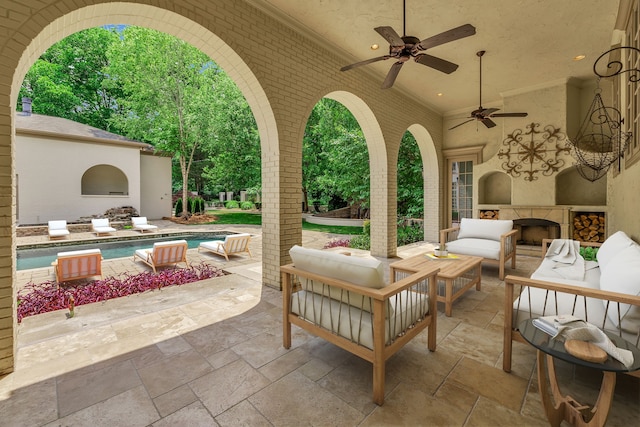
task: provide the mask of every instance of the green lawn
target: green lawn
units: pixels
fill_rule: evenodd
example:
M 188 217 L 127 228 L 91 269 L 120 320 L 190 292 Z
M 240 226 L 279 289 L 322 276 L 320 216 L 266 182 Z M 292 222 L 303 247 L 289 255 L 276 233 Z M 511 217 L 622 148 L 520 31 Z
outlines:
M 208 210 L 207 213 L 219 217 L 215 224 L 230 224 L 261 225 L 261 214 L 257 213 L 219 210 Z M 354 235 L 362 234 L 362 227 L 336 226 L 332 226 L 313 224 L 302 221 L 302 230 L 315 231 L 335 234 Z

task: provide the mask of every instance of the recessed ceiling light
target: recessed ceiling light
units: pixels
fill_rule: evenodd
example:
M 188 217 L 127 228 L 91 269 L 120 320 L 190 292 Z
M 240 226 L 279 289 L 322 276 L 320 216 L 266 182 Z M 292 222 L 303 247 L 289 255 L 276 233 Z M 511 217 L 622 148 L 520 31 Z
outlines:
M 439 97 L 443 96 L 443 93 L 437 93 L 438 98 Z
M 574 61 L 579 61 L 585 59 L 586 55 L 578 55 L 573 58 Z
M 371 50 L 375 50 L 379 49 L 379 45 L 377 44 L 372 44 L 370 47 Z

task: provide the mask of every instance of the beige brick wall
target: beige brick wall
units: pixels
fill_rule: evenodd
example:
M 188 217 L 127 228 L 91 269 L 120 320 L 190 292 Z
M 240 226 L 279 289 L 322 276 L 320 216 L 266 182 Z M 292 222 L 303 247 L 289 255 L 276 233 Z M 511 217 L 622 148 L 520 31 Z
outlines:
M 290 28 L 275 17 L 242 1 L 186 0 L 177 1 L 151 0 L 122 3 L 94 0 L 3 0 L 0 10 L 0 243 L 5 250 L 0 253 L 0 374 L 12 371 L 16 328 L 14 313 L 15 205 L 12 116 L 22 78 L 38 56 L 52 44 L 81 29 L 107 24 L 130 24 L 150 27 L 181 37 L 212 57 L 233 78 L 245 95 L 256 118 L 260 132 L 262 152 L 263 220 L 263 283 L 278 288 L 280 281 L 279 266 L 289 261 L 288 249 L 301 241 L 301 144 L 305 124 L 312 108 L 323 97 L 328 96 L 338 100 L 350 108 L 362 126 L 369 148 L 371 175 L 372 252 L 376 255 L 391 256 L 396 252 L 396 160 L 401 136 L 411 125 L 422 152 L 430 156 L 425 162 L 425 201 L 429 214 L 425 226 L 425 235 L 435 237 L 439 225 L 441 192 L 438 166 L 441 162 L 442 118 L 394 89 L 383 91 L 379 89 L 380 78 L 373 78 L 363 69 L 343 73 L 338 70 L 349 59 L 339 58 L 331 51 Z

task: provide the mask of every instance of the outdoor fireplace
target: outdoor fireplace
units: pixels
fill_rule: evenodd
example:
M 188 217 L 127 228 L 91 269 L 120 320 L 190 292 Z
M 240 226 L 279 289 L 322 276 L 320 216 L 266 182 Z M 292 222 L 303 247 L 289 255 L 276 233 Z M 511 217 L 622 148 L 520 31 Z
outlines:
M 556 222 L 545 219 L 535 218 L 520 218 L 513 220 L 514 224 L 514 228 L 519 231 L 516 234 L 517 244 L 522 245 L 541 246 L 543 239 L 557 239 L 561 237 L 561 232 L 560 225 Z

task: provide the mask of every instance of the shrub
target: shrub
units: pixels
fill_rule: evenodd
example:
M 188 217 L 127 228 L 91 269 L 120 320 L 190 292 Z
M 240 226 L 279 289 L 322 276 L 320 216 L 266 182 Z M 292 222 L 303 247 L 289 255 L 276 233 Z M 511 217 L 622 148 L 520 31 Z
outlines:
M 344 239 L 335 239 L 330 241 L 324 245 L 323 249 L 326 249 L 336 247 L 350 247 L 350 239 L 346 238 Z
M 363 235 L 358 235 L 351 238 L 349 245 L 349 247 L 357 249 L 370 250 L 370 237 L 369 235 L 361 234 Z
M 70 308 L 72 299 L 75 306 L 96 302 L 148 291 L 158 290 L 166 286 L 181 285 L 213 277 L 219 277 L 225 274 L 222 270 L 204 263 L 186 268 L 161 270 L 156 273 L 146 272 L 135 275 L 123 274 L 87 283 L 83 282 L 68 282 L 63 288 L 55 281 L 49 281 L 38 284 L 29 283 L 17 293 L 17 315 L 19 323 L 25 317 L 57 310 Z
M 179 216 L 182 214 L 183 206 L 182 198 L 180 198 L 176 201 L 175 208 L 175 216 Z
M 398 227 L 397 234 L 397 245 L 402 246 L 424 240 L 424 232 L 422 228 L 417 224 L 413 224 L 415 225 L 404 227 Z
M 255 205 L 251 202 L 249 201 L 244 201 L 240 203 L 240 209 L 245 210 L 251 210 L 255 209 Z
M 370 228 L 370 220 L 364 220 L 363 223 L 363 234 L 369 236 L 371 231 Z
M 238 202 L 234 200 L 230 200 L 225 203 L 225 208 L 230 209 L 238 208 L 239 206 Z

